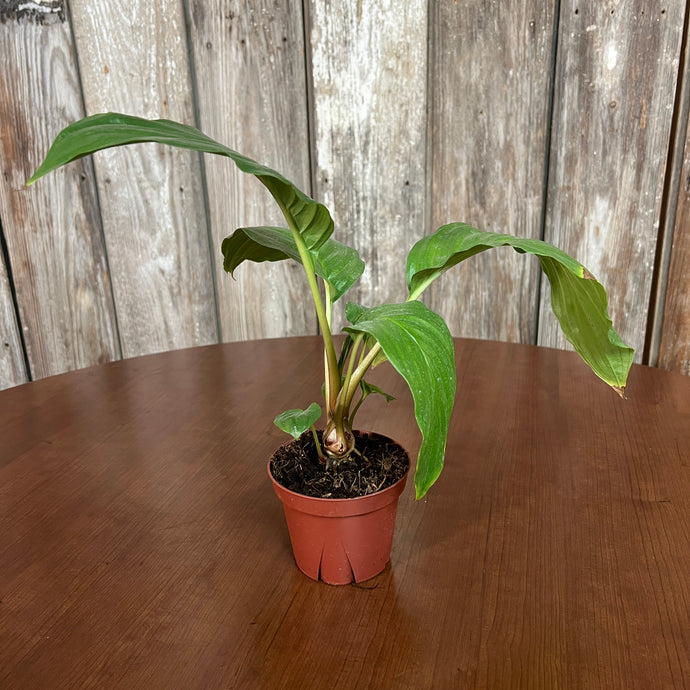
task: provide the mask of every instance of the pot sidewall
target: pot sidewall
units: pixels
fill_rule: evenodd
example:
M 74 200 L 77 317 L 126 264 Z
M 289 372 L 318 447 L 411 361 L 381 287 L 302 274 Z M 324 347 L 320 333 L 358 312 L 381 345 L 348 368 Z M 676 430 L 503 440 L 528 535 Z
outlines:
M 271 473 L 271 458 L 268 463 L 268 471 L 275 493 L 282 502 L 295 559 L 300 570 L 310 578 L 333 584 L 346 584 L 365 581 L 380 573 L 390 559 L 398 501 L 405 486 L 409 472 L 409 460 L 408 456 L 408 470 L 400 480 L 386 489 L 366 496 L 342 499 L 329 499 L 310 497 L 290 491 L 278 483 Z M 369 432 L 368 435 L 393 443 L 390 438 Z

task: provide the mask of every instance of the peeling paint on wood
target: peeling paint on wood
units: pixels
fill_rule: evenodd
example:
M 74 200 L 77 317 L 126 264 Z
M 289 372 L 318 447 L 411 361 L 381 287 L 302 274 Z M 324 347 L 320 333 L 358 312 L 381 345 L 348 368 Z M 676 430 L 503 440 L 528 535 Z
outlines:
M 65 22 L 65 11 L 64 0 L 37 0 L 33 1 L 21 0 L 0 0 L 0 22 L 4 23 L 9 20 L 25 20 L 40 24 L 49 23 L 53 21 Z

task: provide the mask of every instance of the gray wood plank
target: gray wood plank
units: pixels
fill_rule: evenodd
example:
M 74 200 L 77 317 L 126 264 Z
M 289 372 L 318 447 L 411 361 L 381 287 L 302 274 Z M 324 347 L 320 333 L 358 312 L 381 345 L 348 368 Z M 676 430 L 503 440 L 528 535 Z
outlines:
M 240 1 L 233 0 L 220 3 L 193 1 L 189 18 L 195 68 L 200 127 L 206 134 L 280 172 L 306 192 L 310 192 L 309 151 L 302 10 L 299 2 L 276 2 L 272 0 Z M 238 172 L 229 160 L 207 155 L 205 160 L 214 260 L 218 269 L 218 300 L 222 337 L 224 341 L 316 333 L 316 322 L 301 267 L 285 262 L 274 264 L 243 264 L 235 274 L 235 281 L 222 271 L 220 247 L 222 240 L 238 227 L 258 225 L 278 225 L 285 228 L 285 222 L 271 197 L 259 182 Z
M 35 3 L 35 10 L 0 23 L 0 114 L 0 208 L 32 377 L 36 378 L 119 358 L 117 331 L 91 167 L 87 161 L 81 161 L 27 189 L 23 184 L 42 160 L 54 136 L 71 121 L 83 116 L 77 73 L 69 26 L 63 13 L 48 12 L 40 23 L 31 16 L 40 10 L 41 3 Z
M 431 231 L 450 221 L 463 221 L 485 230 L 539 238 L 541 232 L 548 123 L 554 13 L 554 2 L 511 0 L 499 3 L 471 2 L 433 2 L 430 78 L 431 117 L 430 134 Z M 506 247 L 476 256 L 442 277 L 430 291 L 429 304 L 447 319 L 453 334 L 518 342 L 536 341 L 539 282 L 538 262 L 531 257 L 520 256 Z
M 407 296 L 404 274 L 406 253 L 414 242 L 425 234 L 426 206 L 426 128 L 427 0 L 411 0 L 401 5 L 382 0 L 363 2 L 313 0 L 309 3 L 313 85 L 314 181 L 316 196 L 331 208 L 336 225 L 335 238 L 357 248 L 367 265 L 366 273 L 347 299 L 370 306 L 384 302 L 402 302 Z M 337 328 L 344 318 L 340 310 L 333 322 Z
M 23 383 L 28 380 L 21 341 L 14 304 L 8 279 L 4 257 L 0 252 L 0 390 Z
M 684 155 L 672 247 L 659 349 L 658 365 L 663 368 L 690 375 L 690 130 L 688 128 Z
M 124 357 L 218 341 L 213 278 L 211 267 L 199 158 L 195 153 L 147 144 L 102 152 L 94 156 L 102 214 Z M 147 117 L 163 117 L 195 125 L 183 8 L 178 0 L 91 3 L 84 0 L 74 0 L 71 8 L 87 113 L 117 111 Z
M 636 0 L 623 0 L 619 2 L 579 2 L 569 0 L 561 5 L 551 159 L 545 238 L 577 257 L 607 287 L 613 323 L 624 339 L 636 348 L 636 361 L 640 361 L 644 344 L 664 181 L 664 170 L 669 142 L 685 7 L 683 0 L 674 0 L 655 6 Z M 541 344 L 561 347 L 566 344 L 546 303 L 546 280 L 538 340 Z

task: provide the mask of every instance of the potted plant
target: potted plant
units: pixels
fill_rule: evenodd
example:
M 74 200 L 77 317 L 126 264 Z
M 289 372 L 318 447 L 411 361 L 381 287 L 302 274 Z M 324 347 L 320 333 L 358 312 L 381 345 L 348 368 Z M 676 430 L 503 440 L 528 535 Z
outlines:
M 551 284 L 551 305 L 564 333 L 592 371 L 622 395 L 634 353 L 611 327 L 605 290 L 578 261 L 544 241 L 481 231 L 463 223 L 450 223 L 418 241 L 409 252 L 406 268 L 407 301 L 370 307 L 348 303 L 346 337 L 337 348 L 332 335 L 332 309 L 360 277 L 365 267 L 356 250 L 333 240 L 334 223 L 327 208 L 308 196 L 277 172 L 222 145 L 192 127 L 166 120 L 150 120 L 110 113 L 91 116 L 70 125 L 57 136 L 46 157 L 27 184 L 73 160 L 105 148 L 141 142 L 155 142 L 229 157 L 242 172 L 254 175 L 270 192 L 283 214 L 287 227 L 255 227 L 238 229 L 221 243 L 225 270 L 232 274 L 242 262 L 294 260 L 302 265 L 323 340 L 324 412 L 316 401 L 305 410 L 293 409 L 277 415 L 275 423 L 294 438 L 279 449 L 268 464 L 275 491 L 283 502 L 298 566 L 310 577 L 337 584 L 368 579 L 381 571 L 389 559 L 397 500 L 406 480 L 408 461 L 406 453 L 388 438 L 354 430 L 355 415 L 366 398 L 371 394 L 388 395 L 364 379 L 369 369 L 387 359 L 409 385 L 414 401 L 415 415 L 422 437 L 414 479 L 417 500 L 423 497 L 438 477 L 443 467 L 446 441 L 455 394 L 456 377 L 452 337 L 443 319 L 418 300 L 431 283 L 457 264 L 492 247 L 509 246 L 521 253 L 535 254 Z M 374 538 L 378 518 L 383 522 L 383 540 Z M 323 432 L 314 427 L 325 412 Z

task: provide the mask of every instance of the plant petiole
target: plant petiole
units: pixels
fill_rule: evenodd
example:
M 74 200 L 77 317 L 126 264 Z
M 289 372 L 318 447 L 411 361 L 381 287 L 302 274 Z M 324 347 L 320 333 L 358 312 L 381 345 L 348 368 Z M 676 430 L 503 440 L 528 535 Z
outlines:
M 316 448 L 317 453 L 319 460 L 322 464 L 326 463 L 326 458 L 322 450 L 321 444 L 320 444 L 315 426 L 311 424 L 311 430 Z

